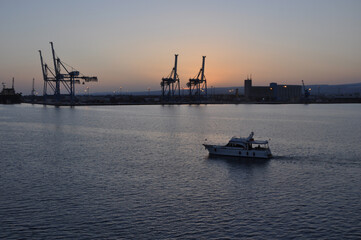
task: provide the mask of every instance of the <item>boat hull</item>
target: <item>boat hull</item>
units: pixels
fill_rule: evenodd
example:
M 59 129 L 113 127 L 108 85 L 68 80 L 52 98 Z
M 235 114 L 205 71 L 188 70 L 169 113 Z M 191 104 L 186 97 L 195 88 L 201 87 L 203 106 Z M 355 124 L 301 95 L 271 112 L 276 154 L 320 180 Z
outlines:
M 247 158 L 255 158 L 268 159 L 272 157 L 271 151 L 268 149 L 254 149 L 248 150 L 240 148 L 223 146 L 203 144 L 205 148 L 209 151 L 209 154 L 214 155 L 225 156 L 229 156 Z

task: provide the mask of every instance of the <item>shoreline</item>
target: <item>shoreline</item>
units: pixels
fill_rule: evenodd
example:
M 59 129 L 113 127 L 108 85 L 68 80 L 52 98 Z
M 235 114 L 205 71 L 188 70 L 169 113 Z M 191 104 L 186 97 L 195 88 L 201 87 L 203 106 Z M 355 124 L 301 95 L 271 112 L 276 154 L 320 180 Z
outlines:
M 214 102 L 210 101 L 198 102 L 159 102 L 155 103 L 153 102 L 149 103 L 145 102 L 138 102 L 134 103 L 134 102 L 110 103 L 65 103 L 56 103 L 34 102 L 30 102 L 26 101 L 21 103 L 28 104 L 40 105 L 49 106 L 72 106 L 70 107 L 77 106 L 136 106 L 145 105 L 143 106 L 150 105 L 191 105 L 227 105 L 231 104 L 236 105 L 242 104 L 246 105 L 253 104 L 276 105 L 300 104 L 304 105 L 317 104 L 361 104 L 361 98 L 357 101 L 343 101 L 321 102 L 256 102 L 258 101 L 250 102 L 217 102 L 219 101 Z

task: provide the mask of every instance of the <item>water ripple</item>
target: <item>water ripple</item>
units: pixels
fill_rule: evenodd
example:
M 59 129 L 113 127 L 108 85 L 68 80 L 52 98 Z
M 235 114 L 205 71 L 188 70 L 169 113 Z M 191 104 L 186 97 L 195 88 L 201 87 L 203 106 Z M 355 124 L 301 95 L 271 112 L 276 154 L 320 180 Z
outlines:
M 360 239 L 361 207 L 360 203 L 361 169 L 361 151 L 357 144 L 360 137 L 359 122 L 361 110 L 358 104 L 348 108 L 337 106 L 327 113 L 328 106 L 312 105 L 305 114 L 303 106 L 226 105 L 218 106 L 181 106 L 165 107 L 157 106 L 58 108 L 44 108 L 27 105 L 14 106 L 1 106 L 8 116 L 0 118 L 0 138 L 1 148 L 0 171 L 0 239 L 237 239 Z M 205 139 L 226 142 L 230 136 L 237 135 L 236 128 L 244 133 L 252 129 L 261 136 L 272 137 L 271 147 L 275 157 L 267 161 L 257 161 L 235 158 L 209 157 L 201 144 Z

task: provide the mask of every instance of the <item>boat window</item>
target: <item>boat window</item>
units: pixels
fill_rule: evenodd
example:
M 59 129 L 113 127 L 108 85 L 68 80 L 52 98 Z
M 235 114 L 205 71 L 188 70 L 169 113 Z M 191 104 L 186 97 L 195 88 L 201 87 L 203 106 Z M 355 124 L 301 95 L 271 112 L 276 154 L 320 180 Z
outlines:
M 265 144 L 259 144 L 254 147 L 252 148 L 257 149 L 266 149 L 269 147 Z

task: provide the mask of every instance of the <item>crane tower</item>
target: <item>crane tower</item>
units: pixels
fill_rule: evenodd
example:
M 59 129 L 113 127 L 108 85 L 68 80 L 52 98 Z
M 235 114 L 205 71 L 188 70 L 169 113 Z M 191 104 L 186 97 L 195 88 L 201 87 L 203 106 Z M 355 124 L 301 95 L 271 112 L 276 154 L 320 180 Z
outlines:
M 178 54 L 175 54 L 175 61 L 174 66 L 171 72 L 167 77 L 163 78 L 162 77 L 162 82 L 160 84 L 162 88 L 162 97 L 163 101 L 167 99 L 169 101 L 174 99 L 177 93 L 180 98 L 180 82 L 179 77 L 177 73 L 177 62 Z
M 304 95 L 305 99 L 309 99 L 308 98 L 310 95 L 309 89 L 306 88 L 304 84 L 304 81 L 302 80 L 303 89 L 304 91 Z
M 202 95 L 207 96 L 207 84 L 204 72 L 205 68 L 205 60 L 206 56 L 203 56 L 202 63 L 202 67 L 199 72 L 197 76 L 194 78 L 189 79 L 189 82 L 187 83 L 187 87 L 189 87 L 189 93 L 190 97 L 195 96 L 197 96 L 199 100 L 201 96 Z

